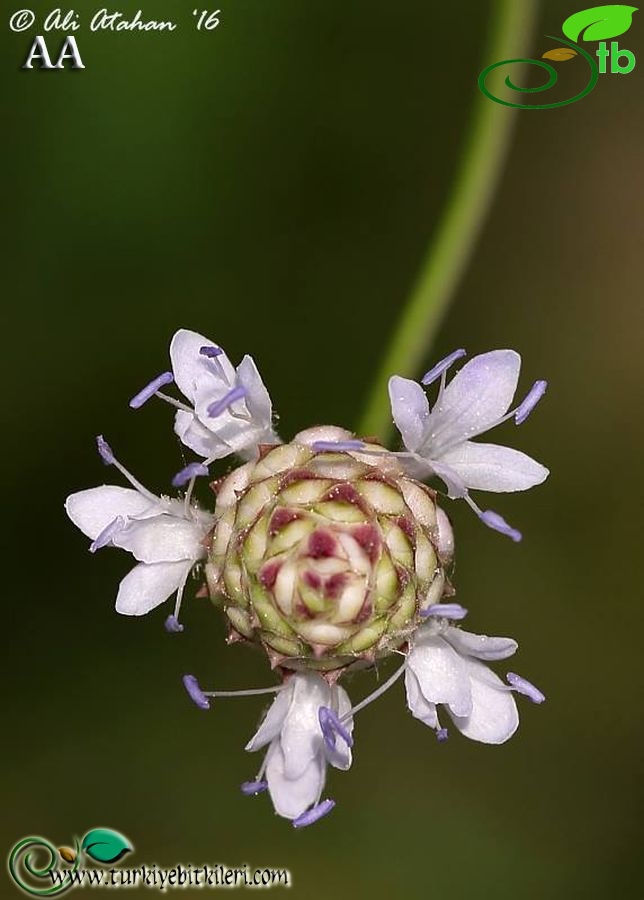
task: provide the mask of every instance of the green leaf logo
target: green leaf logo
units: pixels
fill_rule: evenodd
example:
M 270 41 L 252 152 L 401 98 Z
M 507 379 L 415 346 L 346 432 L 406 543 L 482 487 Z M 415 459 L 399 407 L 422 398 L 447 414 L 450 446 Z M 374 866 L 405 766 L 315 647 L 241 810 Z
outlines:
M 572 15 L 563 22 L 562 30 L 565 36 L 576 42 L 580 37 L 587 41 L 600 41 L 614 38 L 628 31 L 632 23 L 632 15 L 639 8 L 623 5 L 605 5 L 584 10 Z
M 99 828 L 89 831 L 82 840 L 81 849 L 94 860 L 101 863 L 109 863 L 116 862 L 126 853 L 133 849 L 126 838 L 122 834 L 110 829 Z

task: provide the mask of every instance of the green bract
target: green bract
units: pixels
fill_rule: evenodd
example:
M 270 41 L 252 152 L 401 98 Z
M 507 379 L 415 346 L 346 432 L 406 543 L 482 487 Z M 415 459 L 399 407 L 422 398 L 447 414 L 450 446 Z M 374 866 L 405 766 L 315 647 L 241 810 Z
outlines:
M 404 474 L 398 461 L 375 444 L 366 444 L 363 451 L 317 452 L 298 435 L 291 444 L 263 447 L 260 459 L 241 466 L 217 484 L 215 523 L 206 571 L 211 597 L 222 604 L 231 626 L 231 636 L 262 643 L 273 664 L 295 669 L 333 670 L 359 663 L 370 663 L 404 644 L 423 619 L 419 614 L 451 591 L 438 551 L 438 531 L 435 492 Z

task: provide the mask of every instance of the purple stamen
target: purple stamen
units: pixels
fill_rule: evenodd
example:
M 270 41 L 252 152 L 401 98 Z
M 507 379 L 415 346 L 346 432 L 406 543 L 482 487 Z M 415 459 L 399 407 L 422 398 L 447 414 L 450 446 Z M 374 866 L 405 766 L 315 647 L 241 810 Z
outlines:
M 93 553 L 109 544 L 114 535 L 125 526 L 125 518 L 118 516 L 103 529 L 89 547 L 89 551 Z
M 206 346 L 202 346 L 199 351 L 200 355 L 209 358 L 215 358 L 223 354 L 223 350 L 219 347 L 215 345 L 210 345 Z
M 522 540 L 522 533 L 513 528 L 505 521 L 501 515 L 491 510 L 487 510 L 479 512 L 479 518 L 489 527 L 511 538 L 513 541 L 518 542 Z
M 131 409 L 137 409 L 141 407 L 150 399 L 151 399 L 160 388 L 174 381 L 173 373 L 168 371 L 163 373 L 154 379 L 142 389 L 130 400 L 129 405 Z
M 466 355 L 465 349 L 459 349 L 454 351 L 438 363 L 423 376 L 421 383 L 426 386 L 431 384 L 440 377 L 443 373 L 449 369 L 454 362 Z
M 331 799 L 326 799 L 310 809 L 298 817 L 294 819 L 292 823 L 294 828 L 300 828 L 313 824 L 326 815 L 335 807 L 335 801 Z
M 191 675 L 184 675 L 182 679 L 183 684 L 188 694 L 195 704 L 201 709 L 206 710 L 210 708 L 210 702 L 208 698 L 201 689 L 195 676 Z
M 514 690 L 526 696 L 533 702 L 539 704 L 545 701 L 545 695 L 535 686 L 530 682 L 513 672 L 509 672 L 505 677 Z
M 194 462 L 189 464 L 175 475 L 172 480 L 172 485 L 175 487 L 180 487 L 184 485 L 194 478 L 201 476 L 207 476 L 209 473 L 208 467 L 201 463 Z
M 335 750 L 336 742 L 336 735 L 339 735 L 349 748 L 353 746 L 353 738 L 334 711 L 327 706 L 321 706 L 318 711 L 318 716 L 320 725 L 326 746 L 331 751 Z
M 184 626 L 180 623 L 175 615 L 169 615 L 164 622 L 164 626 L 165 630 L 169 633 L 180 633 L 184 631 Z
M 310 446 L 314 452 L 332 452 L 355 451 L 362 450 L 365 446 L 364 442 L 356 439 L 349 440 L 329 441 L 322 440 L 313 442 Z
M 96 439 L 98 452 L 103 462 L 107 465 L 111 465 L 115 463 L 115 458 L 112 449 L 102 435 L 98 435 Z
M 515 412 L 514 417 L 516 425 L 522 424 L 528 417 L 536 406 L 545 393 L 547 388 L 547 381 L 543 380 L 537 380 L 534 384 L 525 398 L 521 403 Z
M 443 743 L 447 741 L 449 737 L 448 729 L 443 727 L 444 728 L 439 728 L 436 732 L 436 738 L 438 742 Z
M 220 415 L 232 405 L 232 404 L 246 396 L 246 389 L 242 386 L 237 386 L 228 392 L 222 399 L 211 404 L 207 408 L 207 412 L 210 417 L 214 418 Z
M 460 620 L 466 617 L 468 610 L 457 603 L 437 603 L 420 612 L 421 617 L 426 617 L 433 616 L 455 620 Z
M 240 785 L 240 789 L 245 796 L 254 796 L 262 792 L 267 790 L 268 786 L 267 782 L 263 780 L 258 780 L 256 781 L 251 781 L 245 782 Z

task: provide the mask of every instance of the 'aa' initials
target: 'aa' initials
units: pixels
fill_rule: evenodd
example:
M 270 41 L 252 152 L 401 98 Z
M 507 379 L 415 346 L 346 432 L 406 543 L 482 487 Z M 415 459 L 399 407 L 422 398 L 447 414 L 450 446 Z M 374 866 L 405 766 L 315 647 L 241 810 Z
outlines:
M 84 69 L 85 67 L 82 61 L 75 38 L 71 36 L 66 37 L 61 49 L 56 64 L 52 63 L 46 43 L 43 36 L 36 36 L 33 42 L 26 60 L 22 67 L 24 69 L 34 69 L 34 62 L 40 69 L 63 69 L 67 60 L 70 61 L 69 69 Z

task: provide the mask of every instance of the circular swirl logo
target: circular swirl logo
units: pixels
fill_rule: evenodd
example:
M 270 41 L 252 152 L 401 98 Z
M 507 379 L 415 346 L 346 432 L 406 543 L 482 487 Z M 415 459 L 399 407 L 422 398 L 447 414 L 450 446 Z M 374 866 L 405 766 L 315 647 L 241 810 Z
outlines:
M 41 837 L 27 837 L 18 842 L 11 851 L 8 862 L 10 874 L 17 885 L 25 892 L 37 896 L 52 896 L 63 892 L 72 886 L 72 881 L 68 880 L 52 883 L 51 874 L 56 868 L 59 858 L 59 854 L 56 848 L 48 841 Z M 71 871 L 75 872 L 79 865 L 79 852 L 77 841 Z M 43 879 L 47 879 L 49 883 L 47 887 L 37 885 L 38 880 L 42 883 Z
M 484 95 L 495 102 L 508 107 L 523 109 L 550 109 L 564 106 L 576 102 L 589 94 L 597 84 L 599 74 L 597 64 L 587 51 L 573 42 L 547 35 L 551 39 L 566 45 L 585 59 L 588 64 L 590 71 L 587 83 L 583 89 L 573 97 L 556 102 L 540 104 L 512 102 L 496 96 L 488 89 L 486 82 L 488 75 L 498 67 L 518 63 L 533 65 L 545 70 L 548 74 L 547 83 L 533 87 L 522 87 L 513 83 L 509 75 L 505 79 L 505 84 L 509 89 L 517 92 L 533 94 L 545 91 L 557 84 L 558 76 L 554 67 L 543 60 L 525 59 L 520 58 L 505 60 L 491 64 L 482 71 L 478 80 L 479 88 Z M 559 55 L 559 59 L 566 58 Z

